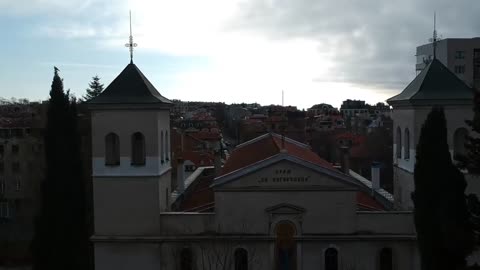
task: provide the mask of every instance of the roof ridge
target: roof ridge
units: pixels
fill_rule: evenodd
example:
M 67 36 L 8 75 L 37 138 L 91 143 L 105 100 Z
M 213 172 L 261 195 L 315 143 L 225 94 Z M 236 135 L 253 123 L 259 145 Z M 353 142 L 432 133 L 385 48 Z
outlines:
M 280 152 L 285 148 L 281 146 L 283 145 L 279 145 L 279 144 L 275 139 L 273 131 L 271 134 L 270 132 L 270 135 L 279 153 Z
M 244 147 L 245 146 L 253 143 L 263 139 L 267 137 L 271 133 L 269 132 L 252 139 L 237 145 L 235 148 L 235 149 Z
M 414 80 L 423 73 L 425 73 L 425 74 L 421 80 L 421 83 L 419 87 L 418 86 L 418 91 L 411 96 L 410 99 L 414 98 L 416 96 L 421 92 L 422 92 L 423 86 L 429 74 L 428 70 L 429 71 L 434 61 L 438 61 L 435 57 L 422 71 Z M 413 83 L 413 80 L 412 81 Z
M 284 137 L 287 142 L 288 140 L 288 142 L 296 145 L 307 149 L 311 149 L 312 148 L 308 145 L 295 140 L 286 136 L 283 136 L 279 134 L 277 133 L 271 132 L 272 136 L 274 136 L 278 138 L 282 139 L 282 137 Z

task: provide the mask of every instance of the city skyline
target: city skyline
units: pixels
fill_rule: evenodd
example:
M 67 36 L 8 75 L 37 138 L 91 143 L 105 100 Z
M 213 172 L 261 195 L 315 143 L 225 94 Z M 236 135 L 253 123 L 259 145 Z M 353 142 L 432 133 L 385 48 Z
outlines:
M 475 16 L 480 10 L 467 1 L 451 4 L 446 1 L 407 1 L 397 4 L 378 2 L 368 4 L 343 1 L 332 4 L 325 1 L 304 1 L 291 3 L 280 1 L 213 1 L 198 3 L 186 1 L 167 2 L 94 0 L 66 2 L 51 0 L 45 1 L 0 1 L 0 20 L 7 42 L 2 52 L 5 63 L 0 69 L 0 80 L 4 86 L 2 97 L 27 98 L 31 100 L 48 99 L 54 65 L 58 67 L 64 80 L 65 89 L 69 89 L 78 97 L 82 97 L 92 77 L 98 75 L 106 87 L 130 60 L 128 49 L 124 47 L 129 35 L 128 11 L 132 10 L 133 39 L 138 45 L 134 52 L 134 62 L 166 98 L 192 101 L 220 101 L 228 103 L 257 102 L 263 105 L 282 103 L 282 89 L 285 94 L 285 105 L 294 105 L 301 109 L 320 103 L 328 103 L 338 107 L 344 99 L 362 99 L 369 103 L 383 102 L 388 98 L 401 92 L 415 76 L 415 47 L 428 42 L 433 30 L 433 10 L 437 11 L 437 30 L 444 37 L 477 37 L 480 20 Z

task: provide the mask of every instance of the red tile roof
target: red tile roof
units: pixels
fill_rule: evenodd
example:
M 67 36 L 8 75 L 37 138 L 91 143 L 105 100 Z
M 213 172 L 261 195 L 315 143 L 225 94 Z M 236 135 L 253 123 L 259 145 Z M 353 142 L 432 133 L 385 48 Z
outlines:
M 185 160 L 189 160 L 194 163 L 197 167 L 202 166 L 212 166 L 214 163 L 214 155 L 211 153 L 206 152 L 190 151 L 184 151 L 180 153 L 184 161 Z
M 224 166 L 220 175 L 224 175 L 273 156 L 281 152 L 282 146 L 282 138 L 277 134 L 269 133 L 240 145 L 234 150 Z M 214 197 L 214 192 L 210 186 L 213 182 L 213 175 L 200 177 L 190 186 L 188 191 L 179 208 L 182 211 L 209 211 L 213 209 L 215 204 Z M 335 168 L 329 163 L 310 150 L 310 147 L 287 138 L 284 139 L 284 149 L 286 149 L 288 154 L 325 168 L 335 170 Z M 358 191 L 356 196 L 358 208 L 362 210 L 384 210 L 385 208 L 370 195 L 362 191 Z
M 368 194 L 364 192 L 359 191 L 356 196 L 357 202 L 357 206 L 363 210 L 385 210 L 385 208 L 371 196 Z
M 213 189 L 209 187 L 213 183 L 214 175 L 209 175 L 207 176 L 201 176 L 194 181 L 188 189 L 185 197 L 179 206 L 178 210 L 188 212 L 194 211 L 197 212 L 207 211 L 214 206 L 214 194 Z
M 321 158 L 311 150 L 309 146 L 300 143 L 287 138 L 282 142 L 281 136 L 277 134 L 269 133 L 242 144 L 236 147 L 230 156 L 223 168 L 220 175 L 224 175 L 240 169 L 252 164 L 279 154 L 283 148 L 285 149 L 288 154 L 301 159 L 307 161 L 325 168 L 335 170 L 333 165 Z

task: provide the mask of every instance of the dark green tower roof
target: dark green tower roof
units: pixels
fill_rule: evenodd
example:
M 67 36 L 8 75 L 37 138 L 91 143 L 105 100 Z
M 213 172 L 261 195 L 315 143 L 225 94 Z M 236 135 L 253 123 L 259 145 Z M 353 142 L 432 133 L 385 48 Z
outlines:
M 139 69 L 135 64 L 131 63 L 126 66 L 126 67 L 111 83 L 100 95 L 87 102 L 93 105 L 105 105 L 128 104 L 148 104 L 152 105 L 157 104 L 163 104 L 167 105 L 172 103 L 171 101 L 161 95 Z
M 446 102 L 459 102 L 472 100 L 473 96 L 473 89 L 468 86 L 446 67 L 437 59 L 433 59 L 419 75 L 399 94 L 387 100 L 387 102 L 391 105 L 406 103 L 425 103 L 429 101 Z

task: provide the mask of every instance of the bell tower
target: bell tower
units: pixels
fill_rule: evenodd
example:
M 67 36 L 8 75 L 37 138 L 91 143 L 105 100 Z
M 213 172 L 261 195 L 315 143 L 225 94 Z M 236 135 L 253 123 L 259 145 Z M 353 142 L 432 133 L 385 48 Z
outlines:
M 447 128 L 448 142 L 452 156 L 455 160 L 455 143 L 458 132 L 467 128 L 465 120 L 472 118 L 472 106 L 473 90 L 462 81 L 438 60 L 434 58 L 418 76 L 399 94 L 386 101 L 393 107 L 393 136 L 394 188 L 395 208 L 403 210 L 413 210 L 413 202 L 410 195 L 414 190 L 414 180 L 413 176 L 416 156 L 416 147 L 419 139 L 422 126 L 433 106 L 443 106 L 447 122 Z
M 172 102 L 161 95 L 133 62 L 133 41 L 130 36 L 130 49 L 131 61 L 101 94 L 88 102 L 91 113 L 92 147 L 92 172 L 94 207 L 94 234 L 92 238 L 95 250 L 95 269 L 136 269 L 146 261 L 155 265 L 159 263 L 159 245 L 154 243 L 136 242 L 128 240 L 151 236 L 157 236 L 160 232 L 160 213 L 169 209 L 169 195 L 171 191 L 170 133 L 170 109 Z

